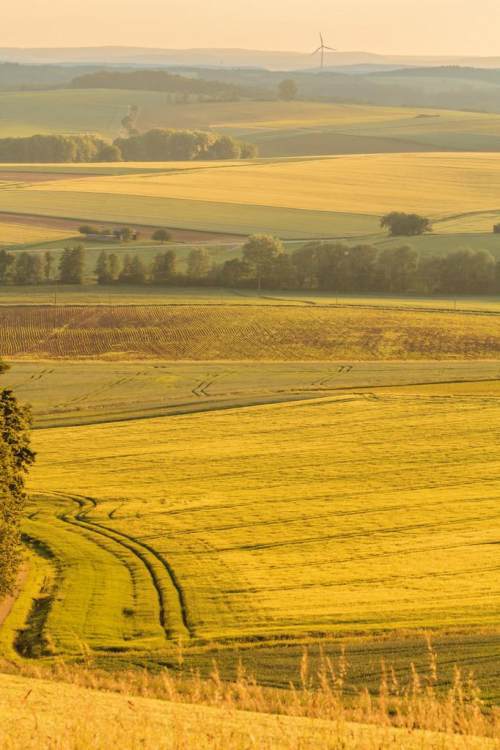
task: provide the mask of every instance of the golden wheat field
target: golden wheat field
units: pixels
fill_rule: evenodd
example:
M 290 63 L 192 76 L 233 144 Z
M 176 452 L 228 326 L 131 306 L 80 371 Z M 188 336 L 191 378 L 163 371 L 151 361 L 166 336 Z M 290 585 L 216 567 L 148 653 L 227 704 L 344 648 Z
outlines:
M 380 214 L 393 210 L 425 212 L 436 218 L 449 214 L 497 210 L 500 186 L 500 154 L 467 153 L 455 154 L 419 154 L 390 154 L 275 160 L 202 166 L 159 174 L 129 175 L 72 181 L 58 181 L 57 186 L 41 182 L 30 187 L 29 191 L 64 192 L 134 195 L 142 197 L 163 198 L 257 205 L 308 210 L 369 214 Z
M 472 358 L 497 359 L 500 351 L 500 328 L 497 315 L 393 310 L 320 307 L 229 305 L 199 305 L 130 306 L 3 306 L 0 310 L 0 350 L 6 358 L 84 358 L 131 359 L 158 358 L 177 360 L 238 360 L 279 361 L 285 360 L 462 359 Z
M 38 494 L 25 529 L 69 562 L 48 615 L 45 632 L 57 653 L 78 650 L 80 640 L 95 648 L 125 643 L 135 630 L 143 634 L 130 644 L 134 648 L 159 648 L 162 626 L 170 637 L 212 639 L 315 632 L 362 633 L 429 628 L 489 631 L 498 625 L 498 563 L 495 542 L 498 533 L 499 459 L 495 441 L 500 423 L 499 392 L 486 386 L 475 395 L 453 395 L 453 388 L 440 393 L 344 393 L 318 400 L 150 420 L 36 431 L 34 443 L 40 457 L 30 479 L 30 489 Z M 92 574 L 92 558 L 103 560 Z M 130 580 L 124 573 L 127 567 L 135 572 Z M 159 599 L 145 594 L 160 589 Z
M 0 246 L 5 245 L 10 245 L 29 244 L 43 242 L 52 242 L 58 240 L 62 240 L 72 236 L 74 232 L 55 229 L 50 227 L 38 226 L 31 224 L 23 224 L 21 219 L 19 222 L 10 223 L 0 221 Z

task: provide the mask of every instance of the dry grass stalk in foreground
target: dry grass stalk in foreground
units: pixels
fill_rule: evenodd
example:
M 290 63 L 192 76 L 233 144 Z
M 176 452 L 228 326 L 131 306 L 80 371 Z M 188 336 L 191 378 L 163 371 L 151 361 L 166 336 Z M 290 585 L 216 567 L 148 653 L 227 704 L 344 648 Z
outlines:
M 419 675 L 413 667 L 408 684 L 402 687 L 390 667 L 384 671 L 378 695 L 372 697 L 366 689 L 350 696 L 347 689 L 348 665 L 345 654 L 335 663 L 325 655 L 321 656 L 318 674 L 311 674 L 308 653 L 304 651 L 300 667 L 300 684 L 287 691 L 262 687 L 241 666 L 233 683 L 223 681 L 215 664 L 209 679 L 202 679 L 198 673 L 173 673 L 167 670 L 155 675 L 144 671 L 130 671 L 113 674 L 94 669 L 90 659 L 85 667 L 72 666 L 60 661 L 50 667 L 29 665 L 21 667 L 23 674 L 56 681 L 59 699 L 73 696 L 76 687 L 119 693 L 127 698 L 128 711 L 133 707 L 134 728 L 132 732 L 125 717 L 106 722 L 106 716 L 83 720 L 85 714 L 63 711 L 64 715 L 73 717 L 67 729 L 81 744 L 51 745 L 46 747 L 106 747 L 98 734 L 92 735 L 92 744 L 85 733 L 101 731 L 111 747 L 110 736 L 117 732 L 116 742 L 120 743 L 120 732 L 125 731 L 131 742 L 135 731 L 143 734 L 143 744 L 120 744 L 121 747 L 212 748 L 346 748 L 372 749 L 379 748 L 493 748 L 499 746 L 500 724 L 498 712 L 485 710 L 472 676 L 464 678 L 457 668 L 453 683 L 445 694 L 437 691 L 438 675 L 436 656 L 429 641 L 429 667 L 426 675 Z M 164 734 L 167 721 L 170 735 L 154 735 L 157 722 Z M 260 716 L 245 717 L 243 712 L 251 712 Z M 22 748 L 38 747 L 27 743 Z

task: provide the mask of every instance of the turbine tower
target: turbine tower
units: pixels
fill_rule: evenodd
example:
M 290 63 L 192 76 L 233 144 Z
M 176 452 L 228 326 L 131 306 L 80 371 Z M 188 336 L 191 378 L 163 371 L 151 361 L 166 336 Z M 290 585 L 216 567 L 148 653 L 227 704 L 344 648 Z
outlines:
M 325 51 L 336 51 L 335 49 L 325 45 L 323 36 L 321 32 L 319 33 L 320 41 L 320 45 L 311 55 L 316 55 L 319 51 L 321 54 L 321 69 L 325 68 L 324 67 L 325 55 Z

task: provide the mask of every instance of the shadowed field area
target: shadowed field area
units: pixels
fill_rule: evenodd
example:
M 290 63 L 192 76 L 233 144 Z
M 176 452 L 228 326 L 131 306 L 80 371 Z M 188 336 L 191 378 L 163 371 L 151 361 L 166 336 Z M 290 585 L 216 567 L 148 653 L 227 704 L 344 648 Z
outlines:
M 72 362 L 52 360 L 36 362 L 14 361 L 4 378 L 5 386 L 14 388 L 21 399 L 31 404 L 36 427 L 71 425 L 225 409 L 233 407 L 307 399 L 337 391 L 382 387 L 399 391 L 405 386 L 433 384 L 437 393 L 479 395 L 483 393 L 495 393 L 499 386 L 500 368 L 495 361 L 471 362 L 444 361 L 324 363 L 280 362 L 263 364 L 248 362 L 242 363 L 118 362 L 86 361 Z

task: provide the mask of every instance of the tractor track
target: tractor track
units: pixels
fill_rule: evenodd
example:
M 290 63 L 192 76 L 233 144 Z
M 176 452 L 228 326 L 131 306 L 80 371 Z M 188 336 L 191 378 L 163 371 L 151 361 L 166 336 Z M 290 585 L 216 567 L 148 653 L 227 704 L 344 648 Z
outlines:
M 89 497 L 55 492 L 51 494 L 66 498 L 77 504 L 78 509 L 74 514 L 64 513 L 58 517 L 64 522 L 105 537 L 126 549 L 139 559 L 147 569 L 158 597 L 161 626 L 169 639 L 180 635 L 195 636 L 195 631 L 193 626 L 190 622 L 183 590 L 171 565 L 153 548 L 122 532 L 117 531 L 97 522 L 88 519 L 88 515 L 97 505 L 96 500 Z M 182 634 L 172 624 L 172 618 L 168 616 L 171 608 L 160 577 L 149 556 L 153 556 L 159 563 L 167 575 L 168 580 L 176 594 L 179 610 L 179 618 L 182 625 Z

